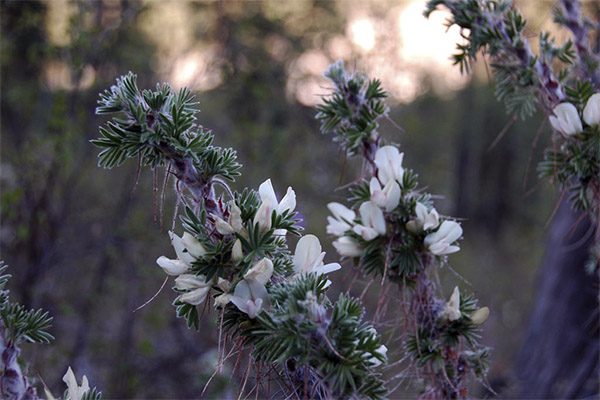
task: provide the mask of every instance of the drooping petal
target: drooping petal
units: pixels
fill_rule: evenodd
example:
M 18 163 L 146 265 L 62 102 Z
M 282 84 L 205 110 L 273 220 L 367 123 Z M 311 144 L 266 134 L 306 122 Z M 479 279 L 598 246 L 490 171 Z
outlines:
M 320 275 L 323 274 L 327 274 L 338 270 L 341 269 L 341 265 L 338 263 L 330 263 L 318 267 L 314 270 Z
M 189 269 L 189 266 L 180 260 L 171 260 L 164 256 L 160 256 L 156 261 L 157 263 L 168 275 L 175 276 L 179 275 L 185 272 Z

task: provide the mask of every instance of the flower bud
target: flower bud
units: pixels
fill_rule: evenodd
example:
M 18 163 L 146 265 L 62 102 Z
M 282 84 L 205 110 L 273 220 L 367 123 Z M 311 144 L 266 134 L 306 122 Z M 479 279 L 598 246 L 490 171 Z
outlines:
M 586 123 L 591 126 L 595 126 L 600 125 L 600 93 L 596 93 L 589 98 L 585 107 L 583 111 L 583 118 Z
M 574 135 L 583 132 L 582 124 L 576 107 L 570 103 L 562 103 L 553 108 L 553 115 L 548 118 L 553 128 L 558 131 L 567 136 Z
M 236 263 L 240 261 L 244 258 L 241 241 L 238 238 L 233 245 L 231 257 L 232 261 Z
M 482 307 L 474 312 L 470 317 L 472 321 L 475 325 L 482 325 L 487 319 L 489 315 L 489 308 L 487 307 Z
M 233 203 L 232 201 L 230 209 L 229 224 L 233 229 L 234 231 L 238 233 L 242 231 L 243 229 L 243 221 L 241 215 L 241 210 L 234 201 Z

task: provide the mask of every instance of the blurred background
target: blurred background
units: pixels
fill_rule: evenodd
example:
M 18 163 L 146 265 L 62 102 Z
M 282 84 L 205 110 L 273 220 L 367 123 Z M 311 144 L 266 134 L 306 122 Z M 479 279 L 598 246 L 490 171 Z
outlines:
M 137 185 L 135 160 L 111 171 L 97 168 L 97 149 L 90 144 L 104 119 L 93 115 L 99 92 L 113 85 L 115 78 L 130 71 L 137 73 L 140 87 L 152 87 L 162 80 L 195 90 L 201 111 L 199 123 L 213 130 L 218 145 L 235 148 L 244 167 L 234 188 L 255 187 L 269 177 L 280 194 L 290 185 L 295 189 L 307 231 L 321 237 L 331 263 L 337 258 L 325 231 L 328 202 L 341 199 L 345 194 L 334 189 L 356 177 L 361 165 L 344 157 L 330 139 L 320 134 L 313 107 L 331 87 L 321 75 L 330 63 L 341 58 L 351 70 L 361 70 L 381 79 L 390 94 L 391 117 L 404 131 L 383 120 L 380 131 L 386 139 L 402 144 L 405 167 L 414 169 L 430 192 L 440 195 L 438 211 L 465 219 L 461 252 L 449 257 L 453 270 L 440 271 L 446 295 L 458 284 L 465 291 L 472 290 L 492 312 L 484 328 L 483 343 L 493 347 L 490 383 L 503 398 L 513 395 L 513 362 L 524 333 L 534 293 L 536 271 L 543 257 L 546 224 L 557 200 L 548 182 L 538 183 L 535 167 L 550 136 L 542 115 L 514 123 L 494 97 L 485 62 L 474 65 L 473 75 L 462 76 L 450 59 L 461 32 L 444 27 L 445 14 L 437 11 L 429 21 L 422 16 L 424 1 L 217 1 L 205 2 L 104 0 L 88 1 L 5 1 L 0 1 L 1 43 L 1 259 L 10 265 L 12 297 L 27 306 L 47 309 L 54 317 L 54 342 L 48 345 L 24 346 L 23 357 L 57 395 L 64 390 L 61 378 L 70 364 L 78 376 L 85 374 L 109 398 L 197 398 L 214 370 L 217 351 L 216 313 L 203 316 L 201 332 L 189 331 L 182 320 L 177 320 L 171 304 L 176 295 L 167 287 L 147 307 L 132 313 L 158 290 L 165 276 L 154 260 L 161 255 L 173 256 L 166 231 L 173 222 L 174 193 L 169 186 L 163 208 L 153 187 L 162 188 L 163 172 L 142 171 Z M 552 29 L 551 1 L 516 1 L 528 20 L 534 38 L 540 29 Z M 228 383 L 231 371 L 226 368 L 209 386 L 204 398 L 224 398 L 235 395 L 236 384 Z M 333 298 L 354 277 L 351 265 L 334 275 Z M 380 291 L 374 283 L 363 298 L 372 319 Z M 404 385 L 389 397 L 401 398 L 410 394 Z M 351 289 L 358 297 L 364 289 L 360 281 Z M 473 396 L 483 396 L 483 389 L 475 386 Z M 158 223 L 163 209 L 164 228 Z M 399 317 L 389 310 L 387 319 Z

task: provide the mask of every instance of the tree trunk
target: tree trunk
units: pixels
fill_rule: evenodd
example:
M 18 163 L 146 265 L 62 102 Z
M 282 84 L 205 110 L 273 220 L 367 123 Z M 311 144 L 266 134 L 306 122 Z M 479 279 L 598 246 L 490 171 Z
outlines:
M 560 205 L 549 231 L 546 254 L 538 281 L 537 293 L 524 343 L 517 358 L 516 370 L 521 398 L 558 398 L 567 399 L 588 397 L 598 393 L 599 341 L 599 321 L 598 298 L 599 281 L 597 271 L 590 273 L 585 271 L 585 264 L 589 258 L 590 246 L 593 242 L 595 229 L 587 216 L 577 223 L 582 214 L 573 211 L 568 201 L 564 200 Z

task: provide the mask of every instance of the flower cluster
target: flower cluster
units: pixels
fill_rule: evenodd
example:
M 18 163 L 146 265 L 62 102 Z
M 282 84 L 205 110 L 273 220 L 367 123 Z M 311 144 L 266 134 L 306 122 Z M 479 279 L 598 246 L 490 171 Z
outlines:
M 213 299 L 215 307 L 224 307 L 230 302 L 252 320 L 263 310 L 268 310 L 271 303 L 267 288 L 274 273 L 274 261 L 267 257 L 252 257 L 249 261 L 252 265 L 248 268 L 243 268 L 251 251 L 245 251 L 241 241 L 246 243 L 246 248 L 252 247 L 249 242 L 250 238 L 249 230 L 256 226 L 259 232 L 265 233 L 273 227 L 273 219 L 294 212 L 296 204 L 295 192 L 290 186 L 282 200 L 278 201 L 270 179 L 260 185 L 258 192 L 260 203 L 253 217 L 245 221 L 242 217 L 242 211 L 233 199 L 221 210 L 223 215 L 229 213 L 226 219 L 214 213 L 209 223 L 214 226 L 215 235 L 212 240 L 233 242 L 230 254 L 230 263 L 231 271 L 227 271 L 232 280 L 215 275 L 209 280 L 205 274 L 193 273 L 196 266 L 207 258 L 209 262 L 212 255 L 200 241 L 187 231 L 180 237 L 173 232 L 168 232 L 177 257 L 173 260 L 161 255 L 156 262 L 169 276 L 176 276 L 175 289 L 182 293 L 177 300 L 192 305 L 199 305 L 205 301 L 213 287 L 221 293 Z M 325 254 L 317 237 L 313 235 L 305 235 L 298 241 L 295 252 L 292 258 L 293 272 L 292 278 L 297 275 L 309 273 L 326 274 L 342 268 L 338 263 L 324 264 Z M 284 237 L 288 230 L 281 228 L 273 229 L 273 236 Z
M 378 172 L 369 180 L 369 189 L 370 197 L 358 207 L 358 219 L 355 212 L 342 204 L 335 202 L 327 204 L 329 209 L 333 215 L 328 217 L 327 232 L 339 238 L 332 243 L 340 255 L 349 258 L 361 256 L 365 247 L 359 241 L 369 242 L 378 237 L 386 235 L 388 231 L 386 214 L 393 213 L 400 204 L 411 201 L 412 193 L 402 197 L 401 185 L 405 171 L 402 165 L 403 155 L 395 146 L 388 145 L 380 148 L 375 152 L 374 163 Z M 445 255 L 459 251 L 459 246 L 454 244 L 462 235 L 462 228 L 458 222 L 447 220 L 440 223 L 440 216 L 435 208 L 428 209 L 426 205 L 418 201 L 414 204 L 414 217 L 405 223 L 406 230 L 416 235 L 421 235 L 425 233 L 423 244 L 426 250 L 435 255 Z
M 583 127 L 579 112 L 575 106 L 568 102 L 564 102 L 553 108 L 553 114 L 549 118 L 551 124 L 554 129 L 567 137 L 575 136 L 583 132 Z M 588 100 L 583 110 L 582 114 L 583 120 L 587 125 L 592 127 L 600 125 L 600 93 L 594 93 Z

